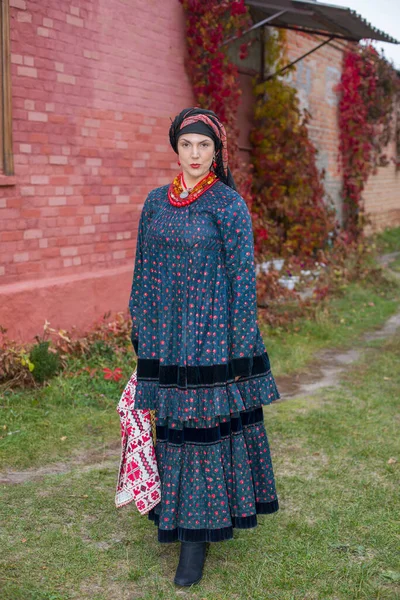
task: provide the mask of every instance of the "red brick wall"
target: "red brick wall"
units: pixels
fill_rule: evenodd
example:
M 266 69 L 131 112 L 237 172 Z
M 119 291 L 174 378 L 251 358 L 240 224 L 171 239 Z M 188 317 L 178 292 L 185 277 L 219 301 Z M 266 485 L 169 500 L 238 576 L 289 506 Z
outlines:
M 296 72 L 289 78 L 298 89 L 301 105 L 309 110 L 312 116 L 309 128 L 310 136 L 319 152 L 317 159 L 320 168 L 326 169 L 325 187 L 328 195 L 334 203 L 340 219 L 342 214 L 340 193 L 342 184 L 341 174 L 338 165 L 339 132 L 338 127 L 338 95 L 334 88 L 340 78 L 344 45 L 336 40 L 331 44 L 324 46 L 297 64 Z M 373 226 L 366 229 L 367 234 L 372 231 L 400 225 L 400 172 L 396 172 L 394 164 L 392 161 L 389 166 L 379 169 L 377 174 L 370 176 L 364 194 L 365 208 L 371 219 Z M 289 60 L 294 60 L 317 45 L 322 40 L 310 35 L 288 31 Z M 387 156 L 392 159 L 395 155 L 394 142 L 387 149 Z
M 394 227 L 400 225 L 400 171 L 396 171 L 395 165 L 392 161 L 385 167 L 379 167 L 376 174 L 370 177 L 363 195 L 365 203 L 365 207 L 371 220 L 371 224 L 366 227 L 367 234 L 385 229 L 385 227 Z M 387 156 L 391 158 L 395 156 L 395 144 L 393 140 L 387 148 Z
M 312 115 L 309 126 L 310 137 L 318 150 L 317 161 L 318 167 L 325 170 L 325 178 L 324 183 L 328 201 L 332 201 L 337 211 L 338 219 L 342 218 L 342 210 L 340 195 L 342 178 L 338 168 L 338 148 L 339 142 L 338 119 L 338 106 L 339 96 L 335 89 L 335 85 L 339 82 L 341 74 L 342 52 L 343 44 L 336 42 L 334 46 L 326 45 L 301 61 L 296 66 L 296 70 L 289 75 L 288 80 L 297 88 L 301 107 L 307 109 Z M 323 40 L 314 38 L 310 35 L 292 31 L 288 31 L 288 60 L 293 61 L 316 46 Z
M 40 331 L 45 318 L 55 327 L 86 327 L 105 312 L 126 309 L 132 276 L 138 219 L 146 194 L 152 188 L 170 181 L 177 168 L 175 156 L 168 144 L 168 130 L 171 117 L 194 101 L 184 67 L 185 40 L 182 8 L 177 0 L 49 0 L 10 0 L 11 12 L 13 126 L 16 184 L 8 187 L 0 175 L 0 322 L 15 337 L 27 340 Z M 341 176 L 337 166 L 338 139 L 337 118 L 338 97 L 334 87 L 340 77 L 342 53 L 339 43 L 328 45 L 300 62 L 292 79 L 299 91 L 301 102 L 312 114 L 310 134 L 319 151 L 318 162 L 326 171 L 325 187 L 340 216 Z M 387 167 L 370 179 L 365 195 L 367 206 L 377 227 L 400 224 L 399 174 Z M 242 156 L 246 156 L 247 135 L 251 120 L 250 78 L 242 75 L 245 96 L 240 115 Z M 295 59 L 319 43 L 311 36 L 288 31 L 289 58 Z
M 63 0 L 10 0 L 11 14 L 13 133 L 16 186 L 0 186 L 0 297 L 1 323 L 14 336 L 26 339 L 39 332 L 46 317 L 55 326 L 87 326 L 105 311 L 126 309 L 130 288 L 139 215 L 147 192 L 152 188 L 168 182 L 177 169 L 175 156 L 169 146 L 168 131 L 170 120 L 180 109 L 193 103 L 191 90 L 183 65 L 185 46 L 183 15 L 178 0 L 74 0 L 70 3 Z

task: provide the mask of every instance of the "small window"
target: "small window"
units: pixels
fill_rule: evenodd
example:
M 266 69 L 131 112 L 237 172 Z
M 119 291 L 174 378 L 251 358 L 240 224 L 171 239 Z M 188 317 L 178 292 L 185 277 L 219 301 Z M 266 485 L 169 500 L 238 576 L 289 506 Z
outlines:
M 0 138 L 1 142 L 0 147 L 0 174 L 7 175 L 14 175 L 14 169 L 12 147 L 12 125 L 11 108 L 12 102 L 11 95 L 10 42 L 9 0 L 0 0 Z

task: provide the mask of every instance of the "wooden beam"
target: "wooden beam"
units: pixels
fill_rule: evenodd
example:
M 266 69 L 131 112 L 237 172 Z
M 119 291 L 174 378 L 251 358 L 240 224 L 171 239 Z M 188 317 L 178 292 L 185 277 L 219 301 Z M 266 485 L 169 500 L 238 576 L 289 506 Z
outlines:
M 1 144 L 0 157 L 1 161 L 0 166 L 4 175 L 14 175 L 14 169 L 12 135 L 12 107 L 11 84 L 11 66 L 10 43 L 10 29 L 9 6 L 9 0 L 0 0 L 0 84 L 1 88 L 0 101 L 0 123 Z

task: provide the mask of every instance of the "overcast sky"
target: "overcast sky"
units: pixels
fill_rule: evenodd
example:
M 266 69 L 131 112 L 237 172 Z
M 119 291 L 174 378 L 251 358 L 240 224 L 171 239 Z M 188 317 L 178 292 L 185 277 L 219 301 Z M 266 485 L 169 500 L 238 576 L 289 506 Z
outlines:
M 400 0 L 321 0 L 322 3 L 334 4 L 351 8 L 372 24 L 376 28 L 386 33 L 400 42 Z M 400 70 L 400 44 L 394 44 L 374 42 L 375 47 L 384 49 L 385 55 L 388 59 L 393 61 L 396 67 Z

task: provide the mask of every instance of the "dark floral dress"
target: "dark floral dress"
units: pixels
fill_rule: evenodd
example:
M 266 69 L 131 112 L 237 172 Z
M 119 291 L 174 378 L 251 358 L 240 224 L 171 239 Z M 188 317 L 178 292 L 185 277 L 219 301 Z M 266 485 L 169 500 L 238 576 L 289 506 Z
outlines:
M 138 358 L 135 408 L 156 410 L 157 422 L 156 454 L 162 485 L 162 500 L 149 515 L 158 527 L 159 542 L 188 541 L 219 541 L 233 538 L 233 527 L 249 528 L 257 525 L 257 514 L 273 513 L 279 509 L 268 441 L 263 419 L 263 407 L 280 397 L 257 321 L 256 284 L 252 223 L 246 203 L 239 194 L 218 180 L 214 185 L 190 205 L 183 207 L 172 206 L 168 197 L 168 185 L 154 190 L 147 197 L 140 217 L 133 281 L 129 305 L 132 318 L 132 342 Z

